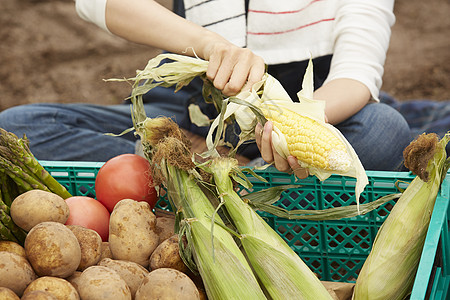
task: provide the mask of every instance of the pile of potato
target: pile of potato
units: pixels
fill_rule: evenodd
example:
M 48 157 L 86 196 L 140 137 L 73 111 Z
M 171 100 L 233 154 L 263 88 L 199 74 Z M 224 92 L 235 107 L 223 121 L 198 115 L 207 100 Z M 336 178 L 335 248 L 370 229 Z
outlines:
M 189 271 L 179 256 L 178 236 L 174 234 L 174 218 L 166 216 L 155 216 L 148 203 L 125 199 L 118 203 L 111 214 L 109 238 L 108 242 L 102 242 L 100 235 L 96 231 L 75 225 L 64 225 L 69 215 L 68 206 L 62 198 L 54 194 L 38 190 L 32 190 L 17 197 L 11 206 L 11 216 L 16 224 L 28 232 L 24 246 L 8 241 L 0 241 L 0 299 L 80 299 L 99 300 L 112 299 L 116 300 L 127 299 L 206 299 L 200 278 Z

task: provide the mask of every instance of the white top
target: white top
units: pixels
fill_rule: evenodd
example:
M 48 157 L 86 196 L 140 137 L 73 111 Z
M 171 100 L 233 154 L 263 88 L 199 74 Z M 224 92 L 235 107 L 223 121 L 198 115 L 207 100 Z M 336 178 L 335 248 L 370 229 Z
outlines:
M 109 32 L 109 31 L 106 25 L 106 16 L 105 16 L 107 0 L 74 0 L 75 2 L 76 10 L 79 16 L 86 21 L 91 22 L 97 25 L 101 28 Z
M 213 1 L 195 0 L 184 0 L 187 19 L 220 34 L 238 46 L 247 47 L 263 58 L 267 64 L 277 64 L 303 60 L 333 54 L 329 75 L 325 82 L 340 78 L 350 78 L 361 82 L 367 86 L 371 93 L 373 99 L 377 100 L 381 86 L 385 60 L 391 33 L 391 26 L 396 22 L 393 12 L 394 0 L 378 0 L 374 1 L 360 0 L 267 0 L 249 1 L 248 16 L 245 12 L 244 0 L 217 0 Z M 75 0 L 77 11 L 81 18 L 94 23 L 106 30 L 105 15 L 106 0 Z

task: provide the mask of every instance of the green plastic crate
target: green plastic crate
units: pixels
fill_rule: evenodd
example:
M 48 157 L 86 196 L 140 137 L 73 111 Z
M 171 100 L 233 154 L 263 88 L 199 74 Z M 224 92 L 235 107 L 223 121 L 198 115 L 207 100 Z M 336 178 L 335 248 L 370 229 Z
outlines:
M 310 268 L 323 280 L 343 282 L 355 282 L 359 272 L 370 250 L 378 229 L 388 215 L 394 202 L 390 202 L 365 215 L 334 221 L 311 221 L 305 220 L 297 221 L 287 220 L 262 212 L 264 218 L 303 259 Z M 450 220 L 450 174 L 444 181 L 436 201 L 410 300 L 432 299 L 450 299 L 450 240 L 449 236 Z M 268 183 L 264 183 L 252 177 L 248 177 L 253 182 L 253 190 L 259 190 L 276 185 L 295 184 L 299 187 L 285 191 L 277 204 L 287 209 L 322 209 L 338 206 L 354 204 L 354 193 L 355 179 L 334 175 L 322 183 L 314 177 L 309 177 L 303 180 L 296 180 L 294 176 L 270 168 L 256 173 L 267 179 Z M 67 162 L 41 161 L 42 165 L 73 195 L 83 195 L 95 197 L 95 176 L 103 163 L 93 162 Z M 395 183 L 399 183 L 400 187 L 407 187 L 402 181 L 409 182 L 414 177 L 406 172 L 387 172 L 367 171 L 369 183 L 362 195 L 361 203 L 375 200 L 382 196 L 397 192 Z M 160 198 L 156 206 L 167 210 L 171 209 L 166 198 Z

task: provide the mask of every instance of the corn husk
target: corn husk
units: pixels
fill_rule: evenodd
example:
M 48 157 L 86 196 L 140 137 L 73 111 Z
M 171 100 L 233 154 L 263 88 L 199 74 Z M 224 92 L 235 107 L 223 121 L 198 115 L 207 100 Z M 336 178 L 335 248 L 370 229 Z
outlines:
M 137 71 L 137 75 L 126 80 L 134 81 L 131 99 L 139 99 L 144 94 L 156 86 L 169 86 L 176 85 L 176 91 L 188 84 L 196 77 L 200 77 L 204 79 L 203 95 L 206 100 L 212 101 L 220 113 L 212 123 L 206 139 L 206 143 L 209 150 L 203 154 L 204 157 L 219 156 L 216 147 L 222 144 L 228 145 L 224 140 L 223 134 L 226 126 L 225 122 L 229 119 L 235 119 L 241 130 L 239 145 L 254 138 L 254 128 L 258 122 L 265 123 L 265 118 L 260 109 L 269 109 L 275 112 L 281 112 L 285 110 L 290 110 L 314 120 L 326 127 L 339 139 L 343 142 L 346 148 L 346 152 L 351 162 L 346 170 L 331 171 L 315 168 L 299 161 L 300 166 L 308 168 L 310 174 L 316 176 L 322 181 L 335 174 L 356 178 L 355 193 L 355 198 L 358 206 L 360 195 L 369 182 L 364 169 L 355 151 L 338 129 L 325 122 L 325 101 L 313 100 L 313 70 L 312 61 L 310 61 L 302 84 L 302 88 L 297 95 L 300 102 L 293 102 L 287 93 L 278 81 L 270 75 L 266 73 L 261 80 L 253 85 L 250 91 L 244 91 L 233 97 L 225 99 L 221 93 L 204 77 L 209 63 L 201 59 L 174 54 L 162 54 L 150 60 L 144 70 Z M 286 158 L 289 154 L 286 141 L 282 132 L 275 127 L 272 133 L 272 139 L 275 149 L 281 156 Z M 190 109 L 192 121 L 200 126 L 206 125 L 207 121 L 200 111 L 191 106 Z M 136 107 L 143 101 L 136 102 Z M 134 114 L 139 118 L 144 117 Z
M 241 198 L 233 189 L 233 183 L 230 177 L 233 168 L 237 166 L 237 161 L 231 158 L 215 158 L 209 167 L 214 179 L 218 194 L 238 231 L 243 248 L 247 257 L 259 280 L 272 299 L 332 299 L 329 293 L 317 277 L 301 259 L 273 229 L 247 204 Z
M 411 291 L 414 281 L 436 198 L 443 180 L 450 165 L 450 160 L 446 158 L 445 147 L 450 138 L 450 132 L 439 143 L 435 153 L 428 163 L 426 171 L 430 177 L 426 182 L 417 175 L 403 193 L 377 233 L 372 249 L 357 278 L 353 299 L 359 300 L 374 299 L 404 299 Z
M 186 257 L 186 254 L 182 255 L 187 265 L 191 267 L 192 271 L 199 273 L 203 282 L 209 299 L 266 299 L 262 290 L 246 259 L 230 233 L 221 226 L 214 226 L 215 222 L 225 226 L 220 217 L 215 214 L 215 210 L 211 203 L 197 184 L 194 176 L 167 164 L 163 161 L 162 166 L 166 172 L 166 185 L 168 189 L 168 196 L 174 204 L 177 209 L 183 216 L 182 224 L 183 234 L 187 238 L 189 251 L 185 252 L 192 254 L 194 261 L 190 262 L 190 257 Z M 245 288 L 235 288 L 238 286 L 245 286 Z M 180 244 L 181 250 L 185 247 Z
M 226 228 L 225 223 L 217 212 L 207 193 L 207 189 L 199 185 L 204 181 L 201 172 L 196 169 L 189 146 L 189 142 L 175 122 L 169 118 L 164 117 L 154 118 L 143 118 L 145 112 L 136 111 L 134 120 L 136 133 L 141 137 L 144 153 L 150 162 L 154 184 L 161 184 L 166 187 L 167 197 L 176 215 L 176 231 L 180 238 L 180 255 L 187 266 L 195 273 L 199 273 L 203 282 L 209 299 L 266 299 L 264 294 L 250 266 L 234 238 Z M 240 284 L 245 285 L 246 289 L 235 289 Z M 188 240 L 185 246 L 184 240 Z
M 213 134 L 220 123 L 232 116 L 235 118 L 241 129 L 244 133 L 242 136 L 252 136 L 245 133 L 254 132 L 257 108 L 262 108 L 281 113 L 285 110 L 289 110 L 318 122 L 328 129 L 345 144 L 347 154 L 348 154 L 351 160 L 350 166 L 345 170 L 337 171 L 330 171 L 313 167 L 301 161 L 297 162 L 303 167 L 308 169 L 310 174 L 315 176 L 322 181 L 328 178 L 333 174 L 352 177 L 356 179 L 355 192 L 355 198 L 358 205 L 360 196 L 368 182 L 367 176 L 358 156 L 350 144 L 338 129 L 325 121 L 325 101 L 317 100 L 313 100 L 313 67 L 312 62 L 310 59 L 304 78 L 302 85 L 302 89 L 297 95 L 300 101 L 294 103 L 277 79 L 266 73 L 260 82 L 254 84 L 250 91 L 244 91 L 235 96 L 227 106 L 225 111 L 222 116 L 217 117 L 212 124 L 206 140 L 208 148 L 213 152 L 217 143 L 213 139 Z M 288 146 L 283 134 L 275 126 L 272 135 L 273 146 L 280 155 L 285 158 L 289 155 Z M 251 106 L 245 106 L 244 102 L 251 104 Z M 238 102 L 234 98 L 240 99 Z

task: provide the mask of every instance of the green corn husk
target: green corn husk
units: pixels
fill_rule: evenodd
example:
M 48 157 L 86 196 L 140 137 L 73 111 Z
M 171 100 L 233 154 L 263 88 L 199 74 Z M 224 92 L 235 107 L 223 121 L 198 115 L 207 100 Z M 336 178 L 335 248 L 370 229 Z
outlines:
M 373 201 L 358 205 L 349 205 L 329 208 L 320 210 L 318 209 L 313 210 L 309 209 L 286 209 L 276 205 L 275 203 L 279 201 L 282 192 L 292 188 L 299 188 L 299 185 L 283 185 L 281 186 L 275 186 L 247 194 L 244 197 L 246 203 L 255 210 L 263 211 L 278 217 L 290 220 L 312 220 L 316 221 L 335 220 L 339 220 L 345 218 L 350 218 L 366 214 L 374 210 L 390 201 L 397 199 L 401 196 L 401 193 L 390 194 L 379 198 Z M 247 183 L 242 183 L 244 187 Z
M 418 175 L 405 190 L 384 222 L 378 232 L 371 251 L 360 272 L 356 282 L 353 299 L 360 300 L 390 299 L 389 300 L 403 299 L 411 292 L 423 247 L 436 198 L 443 180 L 450 165 L 450 159 L 446 158 L 445 147 L 450 138 L 450 132 L 438 143 L 435 150 L 426 150 L 421 152 L 432 155 L 431 159 L 427 159 L 425 165 L 420 169 L 426 170 L 425 176 Z M 426 136 L 422 135 L 416 141 L 424 140 Z M 421 160 L 417 156 L 415 160 Z
M 272 299 L 333 299 L 317 277 L 301 259 L 286 243 L 250 206 L 243 201 L 233 188 L 233 183 L 229 175 L 233 168 L 237 166 L 237 161 L 229 158 L 218 158 L 213 160 L 209 167 L 214 177 L 214 181 L 219 193 L 223 199 L 224 205 L 240 235 L 243 248 L 251 265 L 265 289 Z
M 187 238 L 193 248 L 195 262 L 206 289 L 209 299 L 266 299 L 266 298 L 245 258 L 231 235 L 226 230 L 219 226 L 212 227 L 212 217 L 216 210 L 191 176 L 185 172 L 168 165 L 167 180 L 172 182 L 168 185 L 169 198 L 178 198 L 173 202 L 178 202 L 177 208 L 181 209 L 190 229 Z M 223 223 L 220 217 L 215 215 L 215 222 Z M 235 288 L 239 286 L 246 288 Z
M 193 272 L 198 271 L 204 284 L 209 299 L 267 299 L 245 257 L 219 215 L 208 197 L 197 183 L 202 179 L 200 175 L 195 169 L 195 165 L 191 159 L 191 153 L 181 138 L 181 132 L 176 124 L 168 118 L 146 118 L 143 126 L 136 126 L 138 132 L 143 139 L 144 149 L 151 162 L 155 180 L 161 180 L 166 187 L 168 199 L 181 218 L 181 236 L 186 236 L 188 243 L 188 250 L 184 250 L 184 244 L 180 241 L 181 256 Z M 193 255 L 194 262 L 190 261 Z
M 190 222 L 190 228 L 191 234 L 188 240 L 192 245 L 195 250 L 194 253 L 197 267 L 203 281 L 208 299 L 266 299 L 266 298 L 251 270 L 248 269 L 248 264 L 243 262 L 230 251 L 230 244 L 226 244 L 216 237 L 211 241 L 210 237 L 211 233 L 211 228 L 196 219 Z

